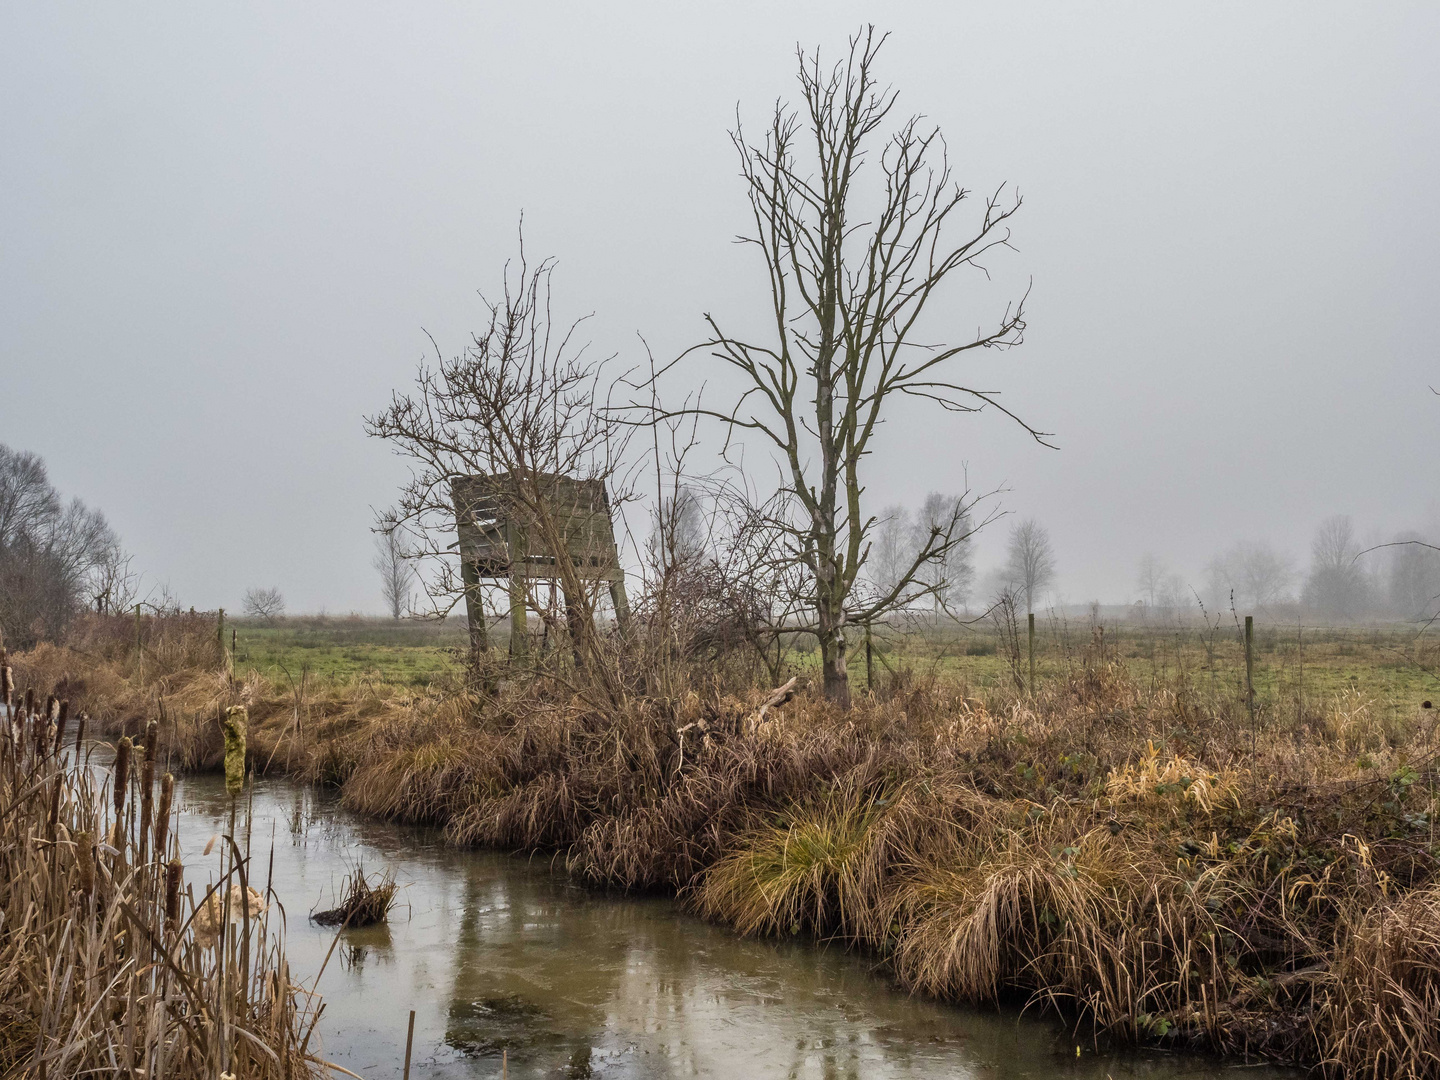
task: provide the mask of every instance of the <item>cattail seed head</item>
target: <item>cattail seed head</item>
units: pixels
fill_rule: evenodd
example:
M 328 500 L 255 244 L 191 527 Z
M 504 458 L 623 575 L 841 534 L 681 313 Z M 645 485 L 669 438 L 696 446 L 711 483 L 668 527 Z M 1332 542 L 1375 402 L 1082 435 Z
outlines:
M 128 736 L 121 739 L 117 748 L 114 771 L 114 789 L 113 794 L 117 829 L 118 829 L 124 806 L 129 779 L 130 760 L 133 748 L 132 740 Z
M 154 824 L 154 845 L 156 858 L 164 859 L 164 856 L 174 792 L 174 776 L 167 772 L 161 780 L 161 794 Z
M 77 729 L 75 748 L 77 761 L 83 744 L 88 718 L 88 714 L 82 713 L 79 718 L 79 722 Z
M 47 698 L 45 709 L 45 717 L 52 722 L 58 719 L 59 702 L 56 696 L 52 693 Z
M 79 889 L 86 894 L 92 892 L 94 885 L 94 841 L 91 833 L 87 831 L 80 831 L 74 835 L 77 866 L 79 873 Z
M 57 771 L 54 777 L 50 802 L 48 822 L 52 837 L 58 824 L 61 791 L 64 775 L 63 771 Z
M 54 740 L 54 745 L 58 756 L 62 746 L 69 713 L 69 704 L 68 699 L 60 702 L 58 717 L 56 724 L 56 732 Z
M 14 690 L 14 681 L 13 670 L 6 662 L 0 665 L 0 689 L 3 689 L 4 704 L 8 707 L 13 704 Z
M 248 716 L 244 706 L 233 706 L 227 709 L 223 727 L 225 747 L 225 770 L 227 791 L 232 797 L 238 797 L 243 790 Z
M 172 934 L 179 925 L 180 905 L 180 890 L 183 866 L 179 858 L 170 859 L 166 870 L 165 893 L 165 917 L 167 928 Z

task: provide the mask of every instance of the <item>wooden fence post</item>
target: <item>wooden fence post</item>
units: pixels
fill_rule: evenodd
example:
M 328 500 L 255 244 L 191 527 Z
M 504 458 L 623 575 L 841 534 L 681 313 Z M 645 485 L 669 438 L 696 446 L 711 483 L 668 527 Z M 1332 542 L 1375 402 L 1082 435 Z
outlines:
M 1035 644 L 1035 616 L 1033 612 L 1028 612 L 1029 686 L 1031 695 L 1035 695 L 1036 689 Z

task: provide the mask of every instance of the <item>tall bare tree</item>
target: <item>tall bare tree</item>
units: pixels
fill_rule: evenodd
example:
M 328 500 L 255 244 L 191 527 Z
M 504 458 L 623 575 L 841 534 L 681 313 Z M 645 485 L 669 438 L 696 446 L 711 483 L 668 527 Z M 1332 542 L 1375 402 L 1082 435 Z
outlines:
M 953 180 L 944 142 L 918 115 L 891 123 L 896 94 L 878 83 L 873 66 L 884 39 L 870 27 L 850 40 L 847 54 L 833 68 L 798 51 L 801 108 L 777 105 L 762 139 L 752 143 L 739 124 L 732 135 L 749 197 L 753 232 L 741 238 L 761 255 L 770 294 L 767 336 L 750 339 L 731 334 L 707 313 L 711 338 L 697 346 L 733 369 L 743 386 L 732 408 L 688 410 L 719 419 L 727 428 L 727 441 L 755 434 L 774 452 L 779 487 L 769 520 L 803 583 L 789 628 L 818 637 L 826 697 L 849 704 L 846 630 L 933 594 L 935 587 L 920 579 L 921 568 L 940 561 L 969 535 L 972 499 L 961 497 L 951 518 L 935 525 L 888 588 L 855 590 L 878 518 L 867 510 L 861 471 L 885 418 L 899 397 L 918 398 L 955 414 L 998 405 L 992 395 L 959 382 L 955 363 L 971 350 L 1018 346 L 1024 330 L 1023 299 L 1006 304 L 986 328 L 953 344 L 934 344 L 940 327 L 924 318 L 938 296 L 950 311 L 955 298 L 943 289 L 961 269 L 983 271 L 982 258 L 1009 244 L 1009 222 L 1021 203 L 998 189 L 959 237 L 952 235 L 971 194 Z
M 1305 603 L 1330 618 L 1352 618 L 1362 613 L 1372 599 L 1369 593 L 1370 582 L 1363 566 L 1357 561 L 1362 550 L 1349 515 L 1335 515 L 1324 520 L 1317 529 L 1312 544 L 1312 560 L 1303 595 Z
M 1055 558 L 1048 531 L 1031 518 L 1018 523 L 1011 529 L 1007 552 L 1006 574 L 1013 587 L 1024 595 L 1027 612 L 1033 612 L 1035 596 L 1051 584 L 1055 576 Z
M 262 620 L 267 623 L 272 623 L 285 612 L 285 602 L 282 594 L 278 588 L 272 587 L 265 588 L 257 587 L 246 590 L 242 600 L 242 610 L 246 616 Z
M 380 576 L 382 597 L 387 610 L 393 619 L 399 620 L 410 610 L 414 593 L 414 569 L 411 563 L 412 555 L 398 529 L 380 529 L 375 538 L 375 554 L 371 564 Z

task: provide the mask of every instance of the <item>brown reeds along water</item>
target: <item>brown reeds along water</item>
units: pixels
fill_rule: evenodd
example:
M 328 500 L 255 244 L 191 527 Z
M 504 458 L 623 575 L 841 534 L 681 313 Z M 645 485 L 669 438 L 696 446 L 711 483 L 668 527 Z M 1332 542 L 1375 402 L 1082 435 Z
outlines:
M 606 896 L 571 883 L 545 861 L 452 848 L 435 831 L 381 823 L 347 813 L 325 794 L 283 780 L 262 780 L 255 785 L 249 840 L 257 886 L 268 878 L 286 914 L 286 955 L 297 980 L 308 984 L 325 961 L 336 931 L 312 924 L 308 913 L 333 906 L 348 874 L 392 870 L 402 889 L 388 924 L 343 932 L 317 987 L 327 1004 L 319 1024 L 323 1056 L 370 1080 L 400 1075 L 409 1009 L 417 1010 L 412 1075 L 420 1077 L 496 1077 L 505 1051 L 511 1077 L 679 1078 L 715 1077 L 873 1080 L 942 1077 L 1218 1077 L 1231 1071 L 1204 1058 L 1143 1053 L 1095 1055 L 1057 1024 L 1008 1012 L 974 1011 L 923 1001 L 895 988 L 863 957 L 806 943 L 745 939 L 688 915 L 671 899 Z M 220 776 L 185 778 L 179 790 L 179 840 L 189 874 L 201 880 L 212 862 L 201 854 L 210 837 L 223 829 L 230 808 Z M 1246 1074 L 1264 1080 L 1299 1075 L 1261 1067 Z

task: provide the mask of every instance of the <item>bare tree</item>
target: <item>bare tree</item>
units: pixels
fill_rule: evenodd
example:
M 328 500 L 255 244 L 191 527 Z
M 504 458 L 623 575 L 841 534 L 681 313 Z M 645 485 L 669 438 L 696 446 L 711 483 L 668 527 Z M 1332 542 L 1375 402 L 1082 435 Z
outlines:
M 1303 595 L 1305 603 L 1324 615 L 1334 618 L 1352 618 L 1361 613 L 1370 601 L 1367 575 L 1357 560 L 1361 552 L 1361 546 L 1356 538 L 1352 520 L 1347 515 L 1338 515 L 1325 519 L 1317 529 L 1312 545 L 1312 560 Z
M 428 568 L 421 576 L 432 615 L 444 615 L 472 589 L 478 610 L 485 585 L 465 580 L 449 537 L 454 536 L 456 511 L 450 485 L 453 478 L 475 475 L 506 476 L 510 515 L 524 519 L 530 542 L 554 556 L 551 571 L 567 599 L 567 619 L 576 658 L 595 676 L 607 700 L 618 703 L 622 692 L 603 659 L 594 621 L 602 583 L 585 574 L 572 556 L 568 536 L 569 514 L 556 511 L 554 493 L 561 479 L 611 482 L 628 432 L 598 398 L 604 364 L 590 361 L 574 339 L 583 319 L 562 325 L 551 318 L 552 260 L 531 267 L 526 261 L 522 236 L 519 260 L 506 266 L 501 298 L 485 302 L 489 321 L 461 353 L 446 360 L 436 348 L 435 364 L 421 364 L 411 393 L 396 392 L 388 409 L 365 420 L 366 434 L 390 440 L 413 464 L 412 479 L 402 490 L 397 507 L 381 516 L 383 529 L 403 528 L 417 542 L 413 557 Z M 527 609 L 546 615 L 549 607 L 530 581 L 519 581 Z
M 1395 614 L 1407 619 L 1426 620 L 1435 613 L 1436 604 L 1440 599 L 1440 547 L 1430 544 L 1423 535 L 1412 531 L 1397 535 L 1390 544 L 1387 588 L 1390 605 Z
M 36 455 L 0 445 L 0 634 L 8 644 L 23 646 L 62 635 L 71 618 L 89 602 L 106 611 L 133 600 L 133 578 L 128 571 L 129 560 L 102 514 L 76 499 L 64 502 L 49 480 L 43 461 Z
M 963 496 L 949 496 L 932 491 L 925 498 L 914 522 L 911 550 L 916 550 L 931 535 L 946 528 L 957 519 L 962 522 L 958 529 L 964 539 L 950 546 L 934 559 L 915 568 L 916 580 L 929 586 L 935 622 L 938 624 L 942 610 L 949 610 L 952 604 L 963 606 L 969 598 L 975 579 L 972 552 L 972 530 L 968 519 L 969 509 L 965 504 Z
M 1157 596 L 1162 592 L 1167 571 L 1163 563 L 1152 553 L 1147 553 L 1141 559 L 1137 575 L 1137 586 L 1149 607 L 1154 608 L 1157 602 Z
M 1210 562 L 1207 568 L 1212 599 L 1221 606 L 1232 595 L 1238 603 L 1249 607 L 1266 608 L 1290 601 L 1296 574 L 1290 559 L 1263 540 L 1239 541 Z
M 1035 595 L 1053 583 L 1055 575 L 1055 559 L 1048 531 L 1032 518 L 1018 523 L 1011 529 L 1007 552 L 1006 574 L 1016 590 L 1024 595 L 1027 612 L 1033 612 Z
M 901 582 L 906 571 L 913 565 L 914 558 L 915 524 L 909 511 L 904 505 L 894 504 L 881 510 L 873 532 L 869 575 L 877 589 L 888 591 Z
M 787 539 L 777 550 L 799 570 L 799 593 L 782 604 L 795 612 L 789 628 L 818 638 L 826 697 L 848 705 L 847 627 L 868 623 L 935 593 L 919 572 L 963 543 L 973 525 L 968 496 L 957 501 L 955 514 L 932 529 L 888 587 L 856 590 L 878 518 L 865 509 L 861 465 L 874 450 L 879 426 L 896 399 L 908 395 L 960 414 L 998 404 L 992 395 L 957 382 L 956 362 L 971 350 L 1018 346 L 1024 333 L 1023 300 L 1006 305 L 987 328 L 954 344 L 934 344 L 937 327 L 922 318 L 957 270 L 982 268 L 983 257 L 1009 244 L 1009 221 L 1021 204 L 1002 189 L 984 201 L 973 227 L 957 240 L 950 232 L 970 194 L 953 181 L 943 139 L 914 115 L 886 132 L 896 95 L 878 84 L 872 67 L 884 39 L 870 28 L 850 40 L 847 55 L 831 69 L 799 52 L 800 111 L 778 105 L 760 142 L 751 143 L 739 124 L 732 135 L 747 188 L 754 231 L 741 239 L 761 253 L 770 294 L 769 336 L 751 341 L 733 336 L 707 313 L 711 338 L 697 346 L 739 374 L 743 389 L 730 409 L 685 409 L 723 422 L 729 446 L 753 433 L 774 453 L 780 499 L 762 501 L 770 528 Z
M 378 531 L 374 541 L 375 553 L 371 564 L 380 577 L 382 595 L 386 608 L 393 619 L 399 620 L 411 609 L 414 590 L 414 570 L 410 560 L 412 555 L 400 533 L 395 529 L 382 529 Z
M 246 591 L 242 600 L 242 610 L 246 616 L 262 620 L 268 623 L 272 622 L 281 616 L 285 609 L 285 601 L 278 588 L 251 588 Z

